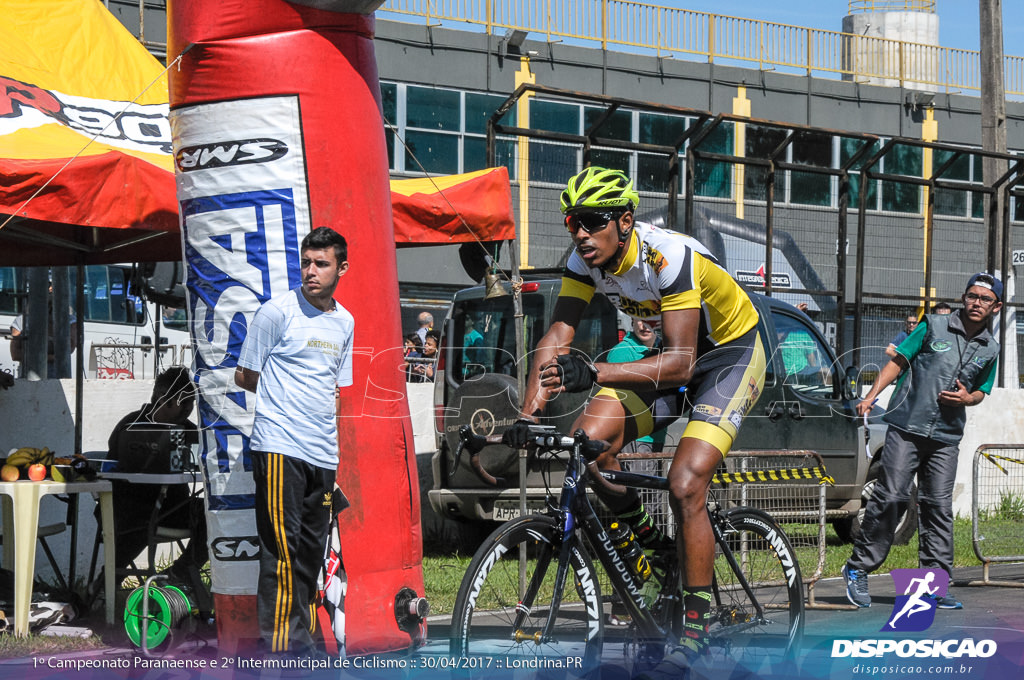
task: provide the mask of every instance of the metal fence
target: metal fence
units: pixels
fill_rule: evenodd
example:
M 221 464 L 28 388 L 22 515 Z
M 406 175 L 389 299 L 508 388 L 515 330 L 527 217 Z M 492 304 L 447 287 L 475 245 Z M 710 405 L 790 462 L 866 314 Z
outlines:
M 974 552 L 983 565 L 982 584 L 1024 587 L 1024 583 L 1016 582 L 994 581 L 989 578 L 990 565 L 995 562 L 1013 562 L 1024 561 L 1024 445 L 1013 444 L 1009 445 L 985 445 L 978 447 L 975 453 L 972 479 L 972 539 Z
M 806 451 L 738 451 L 730 453 L 712 486 L 711 497 L 721 508 L 740 506 L 753 507 L 767 512 L 782 526 L 796 551 L 804 583 L 808 589 L 808 606 L 823 607 L 814 600 L 814 585 L 822 576 L 825 559 L 826 511 L 825 506 L 827 481 L 821 478 L 825 473 L 823 461 L 817 453 Z M 671 455 L 664 453 L 622 453 L 618 457 L 624 469 L 638 473 L 667 477 L 671 464 Z M 641 489 L 639 493 L 646 509 L 660 529 L 668 536 L 675 536 L 675 524 L 667 492 Z M 608 585 L 603 591 L 612 592 Z
M 561 222 L 558 198 L 566 179 L 589 164 L 621 168 L 634 178 L 642 196 L 637 218 L 689 233 L 705 244 L 737 279 L 751 290 L 795 304 L 806 303 L 808 312 L 840 355 L 843 365 L 860 365 L 869 375 L 888 360 L 884 351 L 910 314 L 920 316 L 941 302 L 957 306 L 968 275 L 980 271 L 1011 272 L 1011 250 L 1024 248 L 1024 159 L 960 146 L 774 122 L 526 84 L 517 89 L 491 119 L 488 130 L 489 163 L 511 168 L 521 239 L 519 257 L 523 267 L 558 267 L 568 258 L 570 245 Z M 1009 294 L 1000 318 L 1003 365 L 1020 366 L 1016 313 L 1020 306 Z M 559 110 L 571 105 L 584 107 L 583 131 L 559 129 Z M 1002 221 L 995 221 L 991 207 L 998 196 L 1006 207 Z M 518 109 L 517 126 L 503 122 L 511 109 Z M 997 174 L 984 167 L 990 159 L 1004 164 Z M 1019 386 L 1020 379 L 1009 378 L 1004 386 Z

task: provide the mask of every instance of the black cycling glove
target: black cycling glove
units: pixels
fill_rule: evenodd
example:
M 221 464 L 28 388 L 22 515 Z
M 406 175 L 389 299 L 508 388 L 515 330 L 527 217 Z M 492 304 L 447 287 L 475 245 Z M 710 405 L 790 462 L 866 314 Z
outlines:
M 596 382 L 597 374 L 596 366 L 579 355 L 570 353 L 558 356 L 556 360 L 561 373 L 561 383 L 567 392 L 580 392 L 589 391 Z
M 518 419 L 502 434 L 502 443 L 513 448 L 524 448 L 530 440 L 530 426 L 535 425 L 533 421 L 522 419 Z

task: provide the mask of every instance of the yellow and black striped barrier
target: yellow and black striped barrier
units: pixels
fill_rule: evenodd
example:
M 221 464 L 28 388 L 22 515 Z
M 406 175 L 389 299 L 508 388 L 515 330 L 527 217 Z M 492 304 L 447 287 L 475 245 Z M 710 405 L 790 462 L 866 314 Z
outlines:
M 824 467 L 819 466 L 811 468 L 787 468 L 717 473 L 712 479 L 712 484 L 735 484 L 758 483 L 781 481 L 794 481 L 812 479 L 817 479 L 819 484 L 826 484 L 834 487 L 835 479 L 828 475 Z
M 1018 464 L 1024 464 L 1024 460 L 984 452 L 981 455 L 998 468 L 1002 472 L 1006 475 L 1010 475 L 1008 471 L 995 460 L 1000 460 Z

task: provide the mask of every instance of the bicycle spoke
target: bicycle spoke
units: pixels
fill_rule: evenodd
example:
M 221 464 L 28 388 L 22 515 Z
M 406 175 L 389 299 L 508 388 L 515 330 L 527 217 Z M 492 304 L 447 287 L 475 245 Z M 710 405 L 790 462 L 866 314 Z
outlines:
M 710 633 L 712 653 L 730 657 L 752 671 L 775 669 L 795 651 L 802 635 L 803 621 L 802 584 L 793 551 L 781 531 L 767 514 L 748 509 L 738 509 L 727 514 L 724 540 L 739 571 L 738 575 L 720 546 L 716 554 L 715 569 L 714 600 Z

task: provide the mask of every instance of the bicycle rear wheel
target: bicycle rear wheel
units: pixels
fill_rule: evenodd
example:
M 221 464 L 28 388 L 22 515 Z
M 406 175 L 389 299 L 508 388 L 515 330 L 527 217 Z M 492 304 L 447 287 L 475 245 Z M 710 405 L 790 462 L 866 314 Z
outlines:
M 522 660 L 531 668 L 548 669 L 572 676 L 594 668 L 599 661 L 603 639 L 603 621 L 599 586 L 591 559 L 580 542 L 572 549 L 561 600 L 552 602 L 559 560 L 561 530 L 551 516 L 531 515 L 503 523 L 478 549 L 462 581 L 453 610 L 450 649 L 452 657 L 493 657 L 505 667 L 514 666 Z M 526 546 L 525 590 L 520 595 L 520 543 Z M 543 635 L 549 619 L 553 619 L 550 636 Z
M 746 590 L 733 565 L 729 563 L 720 546 L 716 547 L 714 590 L 710 626 L 711 654 L 724 655 L 754 672 L 776 672 L 797 651 L 802 637 L 804 622 L 803 584 L 796 554 L 784 532 L 768 514 L 752 508 L 737 508 L 723 514 L 719 519 L 725 541 L 751 592 Z

